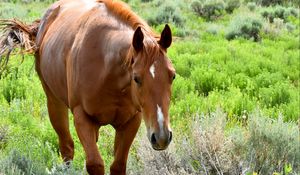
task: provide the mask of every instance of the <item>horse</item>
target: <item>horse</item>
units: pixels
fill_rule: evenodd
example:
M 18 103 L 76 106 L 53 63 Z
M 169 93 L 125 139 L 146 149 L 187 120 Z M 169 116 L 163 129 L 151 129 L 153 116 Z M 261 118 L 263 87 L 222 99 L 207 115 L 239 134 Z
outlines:
M 145 123 L 148 138 L 154 150 L 166 150 L 172 139 L 172 132 L 170 124 L 169 110 L 172 84 L 176 73 L 171 61 L 166 54 L 172 42 L 172 33 L 170 27 L 166 24 L 160 35 L 155 33 L 146 22 L 130 9 L 128 5 L 122 2 L 110 0 L 60 0 L 51 5 L 42 18 L 29 25 L 17 20 L 1 20 L 2 27 L 5 31 L 0 41 L 0 52 L 2 57 L 6 54 L 7 61 L 12 50 L 17 47 L 21 47 L 21 51 L 34 54 L 35 60 L 35 68 L 40 80 L 47 99 L 47 105 L 50 121 L 58 136 L 59 148 L 62 158 L 66 162 L 72 161 L 74 154 L 74 143 L 69 130 L 68 108 L 72 112 L 77 135 L 84 149 L 86 157 L 86 170 L 90 175 L 104 174 L 104 163 L 98 150 L 97 144 L 100 126 L 112 125 L 115 130 L 114 153 L 114 160 L 110 168 L 110 173 L 119 175 L 126 174 L 126 166 L 129 150 L 143 119 Z

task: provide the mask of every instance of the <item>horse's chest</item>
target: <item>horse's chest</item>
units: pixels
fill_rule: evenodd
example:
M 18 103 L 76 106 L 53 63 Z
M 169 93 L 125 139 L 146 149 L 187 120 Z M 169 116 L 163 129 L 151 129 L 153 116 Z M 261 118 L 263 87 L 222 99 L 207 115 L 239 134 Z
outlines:
M 82 104 L 86 113 L 90 115 L 93 119 L 97 121 L 98 123 L 103 125 L 110 124 L 117 126 L 117 125 L 121 125 L 127 121 L 132 117 L 133 117 L 136 112 L 136 110 L 133 104 L 131 99 L 130 88 L 128 88 L 121 91 L 120 92 L 106 91 L 104 90 L 98 94 L 99 95 L 92 97 L 94 98 L 84 100 Z

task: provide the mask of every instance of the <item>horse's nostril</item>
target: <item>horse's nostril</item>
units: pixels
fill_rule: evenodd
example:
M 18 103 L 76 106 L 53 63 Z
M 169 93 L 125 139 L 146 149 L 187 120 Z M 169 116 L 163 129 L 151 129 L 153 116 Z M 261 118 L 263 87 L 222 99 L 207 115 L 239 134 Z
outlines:
M 152 144 L 156 144 L 157 143 L 154 132 L 151 137 L 151 142 Z
M 172 131 L 170 131 L 169 138 L 169 144 L 171 142 L 172 138 Z

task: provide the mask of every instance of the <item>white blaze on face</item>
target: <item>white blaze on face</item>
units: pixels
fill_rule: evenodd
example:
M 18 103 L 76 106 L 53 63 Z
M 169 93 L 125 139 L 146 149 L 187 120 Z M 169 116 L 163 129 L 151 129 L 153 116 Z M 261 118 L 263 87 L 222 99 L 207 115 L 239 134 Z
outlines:
M 154 63 L 153 63 L 150 68 L 149 70 L 153 78 L 155 77 L 155 67 Z
M 157 106 L 157 119 L 159 126 L 161 135 L 163 132 L 163 126 L 164 118 L 161 107 L 158 105 Z

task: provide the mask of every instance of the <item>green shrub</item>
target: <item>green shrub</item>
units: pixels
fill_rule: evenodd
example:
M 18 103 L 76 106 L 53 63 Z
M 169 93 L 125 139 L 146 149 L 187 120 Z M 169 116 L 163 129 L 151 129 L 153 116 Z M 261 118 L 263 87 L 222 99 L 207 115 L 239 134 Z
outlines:
M 195 0 L 197 1 L 193 1 L 191 5 L 192 10 L 199 16 L 200 16 L 206 19 L 207 20 L 214 20 L 223 15 L 225 11 L 225 4 L 223 0 L 207 0 L 203 2 L 204 1 Z
M 282 0 L 261 0 L 261 5 L 264 6 L 268 6 L 280 4 L 282 3 Z
M 272 85 L 267 88 L 260 88 L 259 91 L 259 98 L 262 104 L 263 105 L 269 107 L 273 107 L 277 106 L 281 104 L 285 104 L 289 103 L 291 99 L 291 95 L 289 89 L 289 85 L 284 83 L 277 83 L 274 85 Z
M 175 102 L 178 100 L 180 100 L 184 99 L 187 94 L 191 92 L 194 92 L 194 85 L 192 81 L 188 81 L 190 80 L 184 78 L 179 75 L 177 75 L 172 86 L 172 101 Z
M 191 4 L 191 7 L 194 12 L 198 15 L 199 15 L 200 17 L 203 12 L 202 11 L 203 5 L 203 1 L 197 0 L 195 2 L 194 0 Z
M 249 83 L 252 79 L 244 73 L 239 73 L 235 74 L 232 78 L 232 82 L 235 87 L 237 87 L 243 91 L 243 90 L 247 90 L 245 89 L 247 88 Z
M 276 6 L 274 10 L 275 17 L 283 19 L 285 19 L 285 16 L 289 16 L 289 11 L 287 11 L 287 9 L 281 6 Z
M 267 22 L 264 24 L 263 29 L 263 33 L 272 38 L 275 38 L 281 35 L 283 30 L 285 29 L 285 26 L 282 19 L 278 18 L 275 18 L 273 21 L 273 23 Z
M 8 156 L 7 155 L 6 159 L 1 159 L 0 162 L 0 173 L 21 175 L 24 174 L 46 174 L 41 165 L 41 164 L 38 165 L 33 163 L 33 161 L 26 156 L 21 154 L 20 152 L 16 150 L 12 150 Z
M 243 171 L 246 175 L 257 171 L 260 174 L 279 173 L 284 174 L 285 172 L 294 173 L 298 172 L 300 167 L 298 166 L 299 162 L 300 151 L 298 147 L 299 143 L 299 131 L 296 123 L 286 123 L 281 120 L 280 116 L 278 120 L 274 120 L 266 118 L 259 113 L 253 113 L 248 117 L 246 117 L 244 123 L 245 127 L 241 127 L 237 125 L 226 131 L 226 126 L 231 125 L 226 119 L 227 115 L 222 112 L 217 110 L 209 115 L 203 115 L 197 116 L 192 126 L 192 138 L 190 147 L 193 147 L 186 152 L 185 152 L 190 158 L 196 174 L 242 174 Z M 290 170 L 286 169 L 288 166 Z
M 217 35 L 221 30 L 222 28 L 223 27 L 216 24 L 209 24 L 207 27 L 206 32 L 211 33 L 209 34 Z
M 157 25 L 169 23 L 173 23 L 178 26 L 183 26 L 185 22 L 185 20 L 182 16 L 180 11 L 177 7 L 176 4 L 170 4 L 166 2 L 158 8 L 157 13 L 155 13 L 155 15 L 148 18 L 147 21 L 150 25 Z
M 283 111 L 284 116 L 285 116 L 284 120 L 287 121 L 297 121 L 299 120 L 300 112 L 299 108 L 300 104 L 300 101 L 294 100 L 293 101 L 285 105 L 282 105 Z M 299 93 L 297 97 L 298 99 L 300 98 Z M 299 89 L 297 89 L 296 91 L 297 93 Z
M 239 174 L 238 169 L 238 165 L 240 162 L 240 154 L 234 154 L 231 150 L 233 147 L 231 139 L 225 135 L 226 119 L 226 114 L 219 110 L 215 111 L 217 112 L 213 112 L 208 115 L 198 115 L 194 122 L 192 126 L 192 150 L 188 153 L 194 163 L 193 166 L 197 173 L 195 174 Z
M 247 8 L 252 12 L 254 12 L 256 8 L 256 6 L 257 6 L 255 2 L 250 2 L 248 3 L 247 4 Z
M 274 120 L 266 118 L 259 113 L 250 116 L 249 125 L 249 140 L 247 145 L 249 146 L 248 155 L 248 160 L 253 160 L 250 162 L 252 170 L 261 174 L 265 174 L 277 172 L 283 172 L 286 165 L 291 165 L 294 172 L 299 172 L 299 159 L 300 155 L 299 144 L 299 129 L 295 123 L 286 123 L 282 121 L 282 116 L 279 116 L 278 120 Z
M 268 21 L 272 23 L 274 18 L 275 18 L 275 11 L 274 13 L 273 9 L 267 8 L 263 8 L 260 13 L 261 13 L 262 17 L 265 17 L 263 18 L 270 20 Z
M 245 117 L 251 112 L 255 109 L 256 104 L 248 94 L 242 93 L 240 89 L 233 87 L 229 87 L 229 90 L 224 93 L 224 103 L 222 107 L 227 114 L 231 121 L 241 121 L 245 119 L 242 117 Z
M 56 164 L 58 165 L 54 165 L 51 169 L 46 169 L 47 175 L 72 175 L 70 174 L 75 175 L 81 175 L 85 174 L 85 172 L 81 170 L 76 170 L 72 164 L 70 165 L 60 164 Z
M 267 87 L 267 88 L 274 85 L 279 82 L 284 82 L 285 80 L 284 76 L 280 73 L 279 72 L 273 73 L 272 73 L 268 71 L 263 71 L 265 72 L 262 72 L 258 75 L 255 77 L 254 78 L 255 84 L 256 82 L 256 87 L 260 88 Z
M 4 149 L 7 143 L 8 135 L 8 126 L 5 126 L 1 124 L 0 127 L 0 150 Z
M 225 3 L 226 1 L 225 9 L 227 13 L 232 13 L 235 9 L 239 8 L 241 4 L 240 0 L 226 0 Z
M 173 103 L 175 104 L 170 107 L 170 115 L 174 117 L 175 119 L 179 117 L 181 118 L 183 116 L 194 114 L 200 112 L 203 101 L 203 99 L 197 94 L 193 92 L 189 92 L 191 93 L 185 94 L 185 97 L 180 100 L 177 100 Z M 174 123 L 180 123 L 179 119 L 178 121 L 174 121 Z
M 295 17 L 298 17 L 299 15 L 299 8 L 289 7 L 288 8 L 288 9 L 291 15 Z
M 26 86 L 28 83 L 28 77 L 21 75 L 23 72 L 19 73 L 19 69 L 18 68 L 14 68 L 12 72 L 8 74 L 5 78 L 1 79 L 2 89 L 2 93 L 8 103 L 9 103 L 14 99 L 22 99 L 26 98 Z
M 244 0 L 244 2 L 254 2 L 258 5 L 265 6 L 273 6 L 278 5 L 293 6 L 298 6 L 300 5 L 300 1 L 298 0 Z
M 195 89 L 200 93 L 198 94 L 202 94 L 206 96 L 212 91 L 215 90 L 225 90 L 227 89 L 229 85 L 228 78 L 226 74 L 220 71 L 218 71 L 214 69 L 209 69 L 197 68 L 193 70 L 191 74 L 191 78 L 194 82 L 195 84 Z
M 289 32 L 293 32 L 296 28 L 296 26 L 290 23 L 286 23 L 286 28 Z
M 141 0 L 141 2 L 150 2 L 154 0 L 152 0 Z
M 200 59 L 199 56 L 200 55 L 192 54 L 189 52 L 185 52 L 187 53 L 180 54 L 180 56 L 177 55 L 173 57 L 173 61 L 176 66 L 176 73 L 185 78 L 189 78 L 191 74 L 192 70 L 195 66 L 198 66 L 200 61 L 201 61 L 201 57 Z
M 245 14 L 237 16 L 230 22 L 229 28 L 226 34 L 226 39 L 230 40 L 240 37 L 247 39 L 252 39 L 257 42 L 258 41 L 260 40 L 260 36 L 259 33 L 261 29 L 263 24 L 261 19 L 258 17 L 254 15 L 250 14 Z
M 21 9 L 19 4 L 15 4 L 11 5 L 13 4 L 3 3 L 1 2 L 0 18 L 4 19 L 15 18 L 21 18 L 27 15 L 27 11 L 23 8 L 22 7 Z
M 262 8 L 260 12 L 260 13 L 264 18 L 269 20 L 269 22 L 273 22 L 275 18 L 279 18 L 283 20 L 285 21 L 283 22 L 287 22 L 289 17 L 291 16 L 298 17 L 299 15 L 298 9 L 296 8 L 291 7 L 287 8 L 282 6 L 275 6 L 277 7 L 272 7 Z

